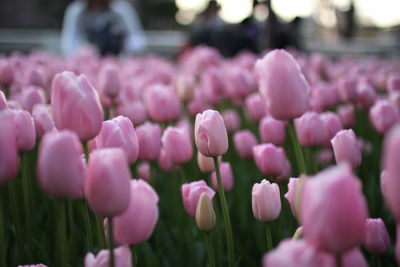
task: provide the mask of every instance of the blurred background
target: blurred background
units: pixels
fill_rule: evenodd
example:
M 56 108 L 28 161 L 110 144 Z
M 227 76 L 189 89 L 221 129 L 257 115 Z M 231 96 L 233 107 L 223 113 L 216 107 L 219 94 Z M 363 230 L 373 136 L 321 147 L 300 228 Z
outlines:
M 306 51 L 321 51 L 334 56 L 346 54 L 360 55 L 373 54 L 380 56 L 398 56 L 400 52 L 400 0 L 272 0 L 268 1 L 246 0 L 217 0 L 215 10 L 210 10 L 209 0 L 127 0 L 135 9 L 145 34 L 147 45 L 142 53 L 156 53 L 166 56 L 175 57 L 188 47 L 202 43 L 217 47 L 226 56 L 231 56 L 243 49 L 259 52 L 266 48 L 285 47 L 290 46 Z M 16 50 L 26 53 L 35 50 L 44 50 L 58 54 L 62 54 L 60 37 L 65 11 L 71 0 L 1 0 L 0 5 L 0 53 L 7 54 Z M 199 33 L 206 23 L 207 12 L 215 12 L 218 17 L 218 32 L 216 40 L 209 36 L 204 36 L 204 32 Z

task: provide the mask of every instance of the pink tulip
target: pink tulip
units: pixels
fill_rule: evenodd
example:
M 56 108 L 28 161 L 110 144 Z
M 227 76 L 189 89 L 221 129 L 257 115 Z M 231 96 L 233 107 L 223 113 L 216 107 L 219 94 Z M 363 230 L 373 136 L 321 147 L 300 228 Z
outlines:
M 18 173 L 19 161 L 18 154 L 17 137 L 16 139 L 17 131 L 13 115 L 9 110 L 0 111 L 0 120 L 1 124 L 0 131 L 0 185 L 4 185 L 14 178 Z
M 400 110 L 400 90 L 395 90 L 397 91 L 393 91 L 388 94 L 388 100 L 397 107 L 398 110 Z
M 210 173 L 213 171 L 214 171 L 215 166 L 214 165 L 214 161 L 212 157 L 207 157 L 202 154 L 199 151 L 197 154 L 197 161 L 200 171 L 204 173 Z M 220 157 L 218 157 L 219 162 L 221 162 L 222 158 Z
M 35 125 L 32 117 L 29 112 L 20 110 L 13 110 L 14 119 L 16 126 L 16 132 L 17 144 L 19 152 L 25 152 L 30 150 L 34 148 L 36 139 Z
M 235 133 L 233 137 L 233 140 L 236 152 L 240 157 L 246 159 L 250 159 L 254 156 L 252 151 L 253 147 L 257 145 L 258 142 L 255 136 L 251 131 L 247 130 L 243 130 Z
M 298 178 L 290 178 L 289 181 L 288 186 L 288 190 L 286 194 L 283 196 L 286 198 L 290 205 L 291 211 L 294 217 L 299 218 L 300 208 L 300 199 L 301 193 L 306 177 L 302 177 Z
M 183 74 L 178 75 L 176 82 L 177 93 L 179 97 L 180 100 L 185 103 L 190 101 L 192 100 L 194 96 L 194 92 L 196 85 L 196 81 L 194 76 L 190 74 L 186 73 L 181 73 Z
M 4 92 L 0 90 L 0 111 L 4 109 L 7 109 L 8 107 L 7 100 L 4 93 L 2 93 Z
M 40 140 L 45 134 L 46 133 L 52 131 L 54 128 L 54 122 L 52 117 L 51 112 L 50 106 L 46 105 L 37 105 L 33 108 L 32 115 L 33 119 L 34 119 L 36 135 L 36 138 Z
M 395 123 L 399 121 L 400 115 L 398 110 L 396 106 L 387 100 L 378 100 L 372 107 L 369 112 L 369 118 L 372 124 L 376 131 L 382 134 L 386 133 Z
M 287 239 L 282 241 L 276 249 L 265 254 L 263 258 L 263 267 L 289 267 L 293 266 L 302 267 L 335 267 L 334 262 L 328 253 L 323 252 L 317 250 L 303 240 L 297 240 Z
M 166 151 L 164 148 L 162 148 L 158 157 L 157 162 L 161 170 L 162 170 L 169 173 L 173 171 L 174 165 L 171 159 L 171 157 Z
M 206 101 L 213 105 L 218 105 L 222 101 L 225 96 L 226 92 L 226 88 L 224 78 L 222 72 L 222 70 L 216 67 L 211 67 L 207 69 L 202 73 L 200 83 L 203 95 Z
M 361 251 L 357 248 L 352 249 L 352 250 L 345 252 L 341 258 L 343 267 L 368 267 L 368 264 Z M 336 265 L 331 265 L 334 266 Z
M 137 126 L 141 124 L 146 121 L 148 117 L 146 109 L 144 105 L 141 101 L 136 101 L 135 101 L 128 103 L 122 103 L 122 104 L 118 106 L 118 113 L 129 118 L 134 126 Z
M 314 86 L 311 91 L 312 99 L 313 106 L 315 110 L 320 111 L 324 111 L 335 107 L 338 101 L 338 94 L 335 87 L 322 84 L 317 84 L 319 85 Z
M 259 184 L 257 183 L 253 185 L 252 192 L 252 207 L 253 213 L 257 220 L 264 222 L 268 222 L 276 219 L 279 215 L 281 210 L 281 206 L 280 193 L 279 186 L 275 183 L 271 183 L 264 178 Z
M 341 121 L 344 127 L 347 128 L 354 126 L 356 122 L 355 115 L 354 107 L 350 104 L 347 105 L 339 107 L 337 111 Z
M 160 84 L 156 84 L 147 88 L 147 89 L 144 95 L 144 100 L 149 114 L 151 119 L 157 122 L 166 122 L 178 119 L 180 112 L 181 107 L 180 106 L 179 100 L 175 92 L 172 88 Z
M 393 214 L 397 222 L 400 222 L 400 196 L 399 192 L 400 186 L 400 179 L 398 179 L 400 172 L 400 167 L 399 163 L 400 157 L 400 124 L 396 124 L 386 135 L 384 140 L 383 149 L 382 168 L 384 171 L 382 176 L 381 174 L 381 182 L 383 189 L 383 195 L 391 213 Z
M 192 144 L 191 139 L 189 135 L 183 128 L 173 127 L 167 127 L 167 129 L 165 130 L 161 139 L 163 147 L 166 153 L 170 156 L 171 160 L 174 164 L 182 164 L 187 162 L 191 160 L 193 152 Z
M 317 153 L 316 159 L 318 163 L 319 164 L 323 166 L 330 165 L 332 163 L 333 159 L 333 153 L 331 149 L 323 149 Z
M 112 64 L 108 64 L 101 68 L 99 75 L 99 90 L 101 94 L 112 99 L 113 99 L 118 96 L 120 89 L 121 91 L 121 82 L 118 73 L 117 68 Z
M 224 162 L 219 165 L 220 167 L 221 181 L 223 186 L 224 192 L 229 192 L 232 190 L 234 183 L 234 179 L 232 170 L 231 166 L 229 162 Z M 211 175 L 213 188 L 216 191 L 218 191 L 218 185 L 216 173 L 214 170 Z
M 271 143 L 275 145 L 281 145 L 284 143 L 285 139 L 285 122 L 278 120 L 277 120 L 270 116 L 266 116 L 260 121 L 259 126 L 259 132 L 261 139 L 262 143 Z
M 323 122 L 320 118 L 318 113 L 311 111 L 305 113 L 299 118 L 295 120 L 295 127 L 299 142 L 303 147 L 311 147 L 321 145 L 323 145 L 326 141 L 327 132 Z
M 238 114 L 235 110 L 231 109 L 230 109 L 223 112 L 222 115 L 227 132 L 231 133 L 234 132 L 240 128 L 240 118 Z
M 112 147 L 118 147 L 123 149 L 126 154 L 129 164 L 133 164 L 136 160 L 138 156 L 139 150 L 139 145 L 135 130 L 131 122 L 128 118 L 121 116 L 116 117 L 111 120 L 104 121 L 100 132 L 95 139 L 97 149 L 107 148 Z
M 337 163 L 343 162 L 347 162 L 354 168 L 360 167 L 361 161 L 361 148 L 354 132 L 351 128 L 347 130 L 342 130 L 337 133 L 334 138 L 331 139 L 331 143 L 333 148 L 335 158 Z
M 0 85 L 10 85 L 14 80 L 14 74 L 12 66 L 8 60 L 4 59 L 0 59 Z
M 91 139 L 99 133 L 101 129 L 103 118 L 103 110 L 100 104 L 99 96 L 95 90 L 84 75 L 77 76 L 71 72 L 63 72 L 56 75 L 52 83 L 52 94 L 51 99 L 52 113 L 55 125 L 59 130 L 68 129 L 77 133 L 81 140 L 86 141 Z
M 242 99 L 244 98 L 255 89 L 255 82 L 251 72 L 238 66 L 234 65 L 227 67 L 225 72 L 226 88 L 228 93 L 232 99 Z
M 195 142 L 198 149 L 204 156 L 213 157 L 222 155 L 226 153 L 228 149 L 228 140 L 227 133 L 222 116 L 220 115 L 218 111 L 212 110 L 207 110 L 200 114 L 197 114 L 195 122 Z
M 259 86 L 261 92 L 266 102 L 269 114 L 276 119 L 283 120 L 291 120 L 301 116 L 308 110 L 310 109 L 309 96 L 310 88 L 294 58 L 284 50 L 273 50 L 266 55 L 263 59 L 257 61 L 256 66 L 256 72 L 258 76 Z
M 108 249 L 104 249 L 99 252 L 96 256 L 91 253 L 89 253 L 85 256 L 84 267 L 109 267 L 109 251 Z M 115 265 L 113 266 L 118 267 L 132 267 L 132 257 L 130 248 L 127 246 L 123 246 L 114 249 Z
M 391 75 L 387 80 L 386 85 L 387 91 L 391 92 L 392 91 L 400 90 L 400 75 Z
M 377 95 L 375 90 L 370 83 L 369 83 L 364 79 L 363 79 L 358 82 L 357 89 L 357 102 L 360 107 L 364 110 L 368 110 L 375 102 L 377 98 Z
M 20 97 L 19 96 L 19 101 L 23 109 L 32 112 L 33 107 L 38 104 L 44 104 L 46 103 L 46 99 L 44 91 L 42 89 L 32 86 L 31 86 L 22 91 Z
M 37 86 L 43 88 L 45 88 L 47 85 L 48 80 L 47 77 L 45 69 L 41 67 L 36 66 L 32 66 L 28 71 L 26 74 L 26 79 L 28 84 L 30 85 Z
M 319 250 L 327 251 L 335 254 L 342 253 L 361 244 L 365 237 L 365 222 L 367 218 L 367 205 L 362 193 L 360 180 L 352 173 L 350 166 L 346 164 L 342 164 L 335 167 L 329 168 L 317 174 L 316 176 L 306 180 L 302 193 L 301 202 L 301 209 L 300 220 L 303 226 L 305 239 Z
M 283 148 L 274 146 L 273 144 L 261 144 L 253 147 L 253 156 L 255 160 L 256 164 L 259 169 L 265 176 L 269 176 L 277 178 L 279 180 L 286 180 L 289 178 L 291 169 L 290 164 L 284 152 Z
M 148 182 L 150 182 L 151 178 L 151 167 L 149 163 L 150 162 L 142 162 L 137 166 L 137 170 L 138 178 L 142 179 Z
M 89 205 L 93 212 L 98 215 L 110 217 L 122 214 L 128 208 L 130 196 L 130 183 L 131 177 L 129 168 L 125 154 L 121 148 L 106 148 L 93 151 L 90 156 L 88 167 L 88 171 L 85 188 L 85 195 Z
M 366 233 L 364 243 L 364 245 L 368 252 L 375 254 L 382 254 L 386 252 L 390 247 L 390 238 L 386 228 L 384 222 L 381 218 L 374 219 L 368 218 L 366 222 Z
M 43 138 L 40 144 L 38 157 L 37 170 L 39 183 L 43 191 L 47 194 L 54 197 L 60 198 L 79 199 L 84 197 L 84 187 L 86 172 L 86 166 L 82 154 L 83 153 L 82 146 L 77 135 L 71 131 L 65 130 L 58 132 L 56 131 L 47 133 Z
M 209 187 L 208 187 L 204 180 L 199 181 L 183 184 L 181 188 L 182 194 L 183 203 L 186 211 L 191 217 L 195 218 L 195 215 L 198 201 L 200 197 L 203 192 L 207 194 L 208 198 L 212 200 L 213 196 L 214 198 L 215 192 Z
M 114 218 L 114 234 L 116 241 L 120 244 L 136 245 L 145 241 L 150 237 L 155 228 L 158 217 L 158 196 L 154 189 L 146 182 L 142 180 L 132 180 L 130 188 L 131 192 L 131 195 L 128 209 L 122 214 Z
M 148 122 L 145 123 L 136 128 L 136 132 L 139 143 L 139 154 L 138 158 L 141 160 L 153 160 L 157 159 L 159 153 L 161 148 L 161 129 L 159 125 Z
M 260 121 L 263 117 L 267 115 L 266 105 L 260 94 L 256 93 L 253 93 L 246 98 L 245 103 L 245 110 L 248 118 L 253 121 L 256 122 Z
M 331 140 L 336 134 L 338 132 L 343 129 L 343 126 L 339 116 L 332 112 L 325 112 L 321 114 L 320 115 L 320 119 L 322 122 L 326 131 L 326 141 L 324 142 L 325 146 L 331 146 Z
M 352 102 L 356 101 L 357 97 L 357 80 L 353 78 L 343 78 L 338 81 L 337 87 L 339 94 L 340 97 L 343 102 Z

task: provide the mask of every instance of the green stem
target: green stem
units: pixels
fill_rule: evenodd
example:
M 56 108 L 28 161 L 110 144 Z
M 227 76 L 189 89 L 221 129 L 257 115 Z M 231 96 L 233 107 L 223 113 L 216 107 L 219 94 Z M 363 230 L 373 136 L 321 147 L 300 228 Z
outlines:
M 234 266 L 233 241 L 231 224 L 229 216 L 228 208 L 222 183 L 222 181 L 219 166 L 218 157 L 216 156 L 217 157 L 213 157 L 214 161 L 215 169 L 217 177 L 219 197 L 220 197 L 222 211 L 224 220 L 226 236 L 228 252 L 228 262 L 230 267 Z
M 81 208 L 81 213 L 83 217 L 86 233 L 86 238 L 88 243 L 89 251 L 93 251 L 94 247 L 92 230 L 91 228 L 91 224 L 90 220 L 89 213 L 87 205 L 84 201 L 82 201 Z
M 291 138 L 293 148 L 294 148 L 296 159 L 298 166 L 299 171 L 299 175 L 302 174 L 307 174 L 307 170 L 302 149 L 297 138 L 297 137 L 294 126 L 294 122 L 292 121 L 290 121 L 288 125 L 289 129 L 290 138 Z
M 66 223 L 66 200 L 57 200 L 56 210 L 56 214 L 58 214 L 57 219 L 57 225 L 58 241 L 57 239 L 59 260 L 57 266 L 67 267 L 68 265 L 68 246 L 67 242 Z
M 215 267 L 214 253 L 213 250 L 212 243 L 210 239 L 209 233 L 204 233 L 203 231 L 204 240 L 207 251 L 209 264 L 210 267 Z
M 89 153 L 88 142 L 83 142 L 83 148 L 86 162 L 88 165 L 89 157 Z
M 5 251 L 4 228 L 4 221 L 3 206 L 1 202 L 0 204 L 0 265 L 1 267 L 5 267 L 7 266 L 5 262 L 6 262 L 6 256 L 7 252 Z
M 24 199 L 25 226 L 26 234 L 27 235 L 26 240 L 28 252 L 27 253 L 29 263 L 32 263 L 34 259 L 33 260 L 32 249 L 32 237 L 33 239 L 32 232 L 32 228 L 31 224 L 32 220 L 31 211 L 31 189 L 30 191 L 28 172 L 27 165 L 29 162 L 27 157 L 27 153 L 25 153 L 21 155 L 21 170 L 23 187 Z
M 108 217 L 108 235 L 109 251 L 110 255 L 109 260 L 109 267 L 114 267 L 114 248 L 113 225 L 112 217 Z
M 11 210 L 13 222 L 14 222 L 16 239 L 18 250 L 19 260 L 20 258 L 22 262 L 25 262 L 25 255 L 23 247 L 24 241 L 22 235 L 22 229 L 19 218 L 18 214 L 17 199 L 15 188 L 15 181 L 16 183 L 15 179 L 7 188 L 11 205 Z
M 336 263 L 336 267 L 342 267 L 342 263 L 341 254 L 336 254 L 335 257 Z
M 267 251 L 271 251 L 273 248 L 272 238 L 271 227 L 270 222 L 266 222 L 266 230 L 267 246 Z
M 138 254 L 136 250 L 138 250 L 138 246 L 131 245 L 130 247 L 131 251 L 132 262 L 132 266 L 138 266 Z
M 305 148 L 304 151 L 306 156 L 306 160 L 308 164 L 308 170 L 310 170 L 310 173 L 313 174 L 317 173 L 317 166 L 315 158 L 313 149 L 311 148 Z

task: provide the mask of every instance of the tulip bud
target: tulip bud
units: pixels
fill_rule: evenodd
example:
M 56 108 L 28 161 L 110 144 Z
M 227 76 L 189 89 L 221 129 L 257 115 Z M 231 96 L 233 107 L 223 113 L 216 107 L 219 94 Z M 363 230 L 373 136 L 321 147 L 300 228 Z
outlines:
M 255 160 L 256 164 L 259 169 L 265 176 L 269 176 L 277 178 L 279 180 L 285 180 L 289 178 L 291 170 L 290 164 L 283 149 L 284 148 L 274 146 L 273 144 L 261 144 L 253 147 L 253 156 Z
M 33 109 L 32 113 L 32 117 L 33 117 L 35 125 L 36 137 L 39 141 L 45 134 L 46 133 L 52 131 L 54 128 L 54 121 L 51 114 L 50 106 L 46 105 L 36 105 Z
M 158 159 L 157 158 L 161 148 L 161 129 L 159 125 L 148 122 L 143 124 L 136 128 L 136 132 L 139 144 L 139 154 L 138 158 L 141 160 L 146 160 L 146 161 Z
M 299 118 L 295 120 L 295 125 L 296 131 L 300 144 L 304 147 L 310 147 L 314 146 L 323 145 L 326 141 L 326 137 L 327 133 L 323 123 L 319 116 L 319 114 L 315 112 L 306 112 Z
M 181 107 L 177 96 L 173 89 L 169 87 L 160 84 L 156 84 L 149 87 L 146 91 L 144 95 L 144 100 L 149 114 L 152 120 L 159 122 L 166 122 L 178 119 L 180 112 Z
M 285 122 L 283 121 L 277 120 L 270 116 L 266 116 L 260 121 L 259 126 L 259 131 L 262 143 L 271 143 L 275 145 L 281 145 L 284 143 L 285 137 Z
M 264 222 L 268 222 L 274 220 L 278 217 L 281 210 L 280 191 L 278 185 L 275 183 L 271 183 L 264 178 L 260 184 L 254 184 L 252 190 L 252 207 L 253 213 L 257 220 Z
M 206 193 L 209 199 L 212 199 L 216 193 L 202 180 L 194 182 L 183 184 L 181 188 L 182 194 L 183 203 L 186 211 L 187 211 L 190 216 L 194 218 L 195 216 L 199 198 L 202 193 Z
M 320 113 L 320 118 L 323 124 L 326 131 L 326 138 L 325 143 L 324 141 L 325 146 L 331 146 L 331 140 L 336 134 L 338 132 L 343 129 L 343 126 L 339 116 L 332 112 L 325 112 L 321 114 Z
M 214 228 L 216 223 L 216 216 L 214 211 L 212 202 L 205 192 L 203 192 L 200 196 L 200 197 L 197 204 L 196 213 L 195 215 L 196 223 L 199 229 L 204 232 L 208 232 Z
M 195 122 L 195 139 L 196 145 L 199 151 L 205 156 L 212 157 L 216 156 L 220 156 L 226 153 L 228 149 L 228 138 L 227 133 L 223 119 L 219 112 L 214 110 L 207 110 L 200 114 L 197 114 Z
M 16 135 L 16 127 L 13 114 L 9 110 L 0 111 L 0 120 L 1 124 L 0 131 L 0 185 L 4 185 L 16 176 L 18 172 L 19 160 L 18 155 L 18 151 Z
M 142 179 L 148 182 L 150 182 L 151 178 L 151 167 L 149 163 L 150 162 L 141 162 L 137 167 L 137 172 L 138 178 Z
M 193 152 L 192 144 L 191 139 L 189 135 L 183 128 L 173 127 L 167 127 L 167 129 L 165 130 L 161 139 L 163 147 L 166 151 L 166 153 L 170 156 L 173 163 L 178 164 L 182 164 L 187 162 L 191 160 Z
M 365 248 L 371 253 L 376 254 L 383 254 L 389 249 L 390 245 L 390 238 L 385 226 L 384 221 L 380 218 L 376 219 L 368 218 L 366 222 L 366 233 L 364 243 Z
M 233 138 L 235 149 L 237 153 L 241 158 L 245 158 L 249 159 L 253 157 L 253 155 L 252 151 L 253 147 L 257 145 L 258 142 L 256 138 L 252 132 L 248 130 L 241 130 L 243 131 L 239 131 L 234 134 Z
M 337 111 L 341 121 L 344 127 L 347 128 L 354 126 L 356 121 L 355 117 L 355 113 L 353 105 L 349 104 L 348 105 L 342 106 L 339 107 Z
M 210 173 L 215 170 L 214 162 L 212 157 L 207 157 L 198 151 L 197 156 L 197 161 L 200 171 L 204 173 Z M 222 157 L 218 157 L 219 164 L 222 161 Z
M 351 128 L 347 130 L 342 130 L 337 133 L 334 138 L 332 138 L 331 142 L 333 149 L 335 158 L 337 163 L 344 162 L 348 162 L 353 168 L 357 168 L 361 163 L 361 149 L 359 143 L 353 130 Z
M 141 101 L 135 100 L 135 101 L 127 103 L 123 103 L 118 106 L 118 113 L 129 118 L 134 126 L 136 126 L 140 125 L 146 121 L 148 117 L 146 109 L 144 105 Z
M 293 235 L 292 240 L 298 240 L 302 239 L 304 235 L 303 231 L 303 227 L 301 226 L 299 227 L 298 227 Z
M 369 112 L 369 118 L 372 124 L 376 131 L 382 134 L 386 133 L 395 123 L 399 121 L 400 115 L 398 110 L 396 106 L 387 100 L 378 100 L 371 108 Z
M 256 122 L 260 121 L 263 117 L 267 115 L 267 112 L 266 105 L 260 94 L 256 93 L 255 93 L 248 96 L 245 101 L 245 110 L 248 118 L 253 121 Z
M 34 148 L 36 139 L 36 135 L 34 122 L 32 117 L 29 112 L 20 110 L 13 110 L 15 125 L 16 123 L 17 137 L 17 142 L 18 150 L 21 152 L 25 152 L 30 150 Z
M 223 112 L 222 115 L 227 132 L 231 133 L 234 132 L 239 129 L 240 125 L 240 120 L 239 116 L 235 110 L 231 109 Z

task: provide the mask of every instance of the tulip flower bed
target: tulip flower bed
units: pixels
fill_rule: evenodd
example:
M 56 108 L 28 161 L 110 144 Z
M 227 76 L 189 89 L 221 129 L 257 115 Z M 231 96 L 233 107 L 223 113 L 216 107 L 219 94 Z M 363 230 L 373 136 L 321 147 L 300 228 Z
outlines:
M 83 266 L 87 267 L 170 266 L 308 266 L 393 266 L 400 262 L 400 243 L 396 228 L 400 220 L 400 62 L 395 60 L 340 58 L 334 62 L 320 54 L 302 54 L 295 51 L 273 50 L 261 57 L 245 52 L 232 59 L 224 59 L 213 49 L 199 46 L 176 62 L 153 56 L 121 59 L 111 57 L 101 58 L 89 49 L 70 59 L 62 59 L 38 52 L 24 56 L 17 53 L 0 59 L 0 255 L 0 266 Z

